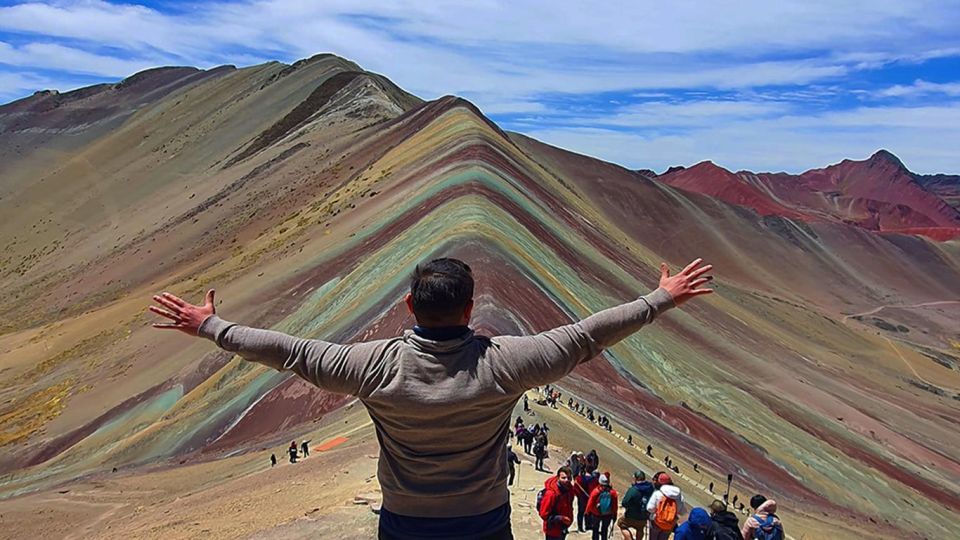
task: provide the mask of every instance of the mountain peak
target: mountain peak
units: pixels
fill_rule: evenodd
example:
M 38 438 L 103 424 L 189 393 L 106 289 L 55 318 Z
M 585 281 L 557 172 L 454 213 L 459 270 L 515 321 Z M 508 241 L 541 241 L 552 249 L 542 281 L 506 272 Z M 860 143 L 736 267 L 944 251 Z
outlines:
M 905 166 L 899 158 L 887 150 L 883 149 L 879 149 L 866 161 L 869 163 L 890 163 L 902 169 L 906 170 Z

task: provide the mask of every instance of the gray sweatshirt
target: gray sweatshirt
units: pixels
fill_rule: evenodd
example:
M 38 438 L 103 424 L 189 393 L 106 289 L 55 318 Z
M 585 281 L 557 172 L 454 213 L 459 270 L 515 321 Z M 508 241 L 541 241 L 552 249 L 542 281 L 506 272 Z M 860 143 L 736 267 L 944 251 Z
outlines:
M 401 337 L 346 345 L 290 336 L 279 332 L 246 327 L 211 316 L 202 323 L 198 333 L 224 349 L 279 370 L 289 370 L 322 389 L 357 396 L 367 408 L 375 426 L 380 448 L 378 475 L 383 495 L 383 507 L 396 514 L 414 517 L 456 517 L 482 514 L 509 502 L 505 446 L 512 410 L 523 391 L 561 379 L 577 366 L 653 321 L 658 314 L 674 305 L 668 291 L 659 289 L 634 301 L 596 313 L 579 322 L 530 336 L 481 337 L 470 331 L 459 338 L 441 341 L 427 340 L 408 329 Z

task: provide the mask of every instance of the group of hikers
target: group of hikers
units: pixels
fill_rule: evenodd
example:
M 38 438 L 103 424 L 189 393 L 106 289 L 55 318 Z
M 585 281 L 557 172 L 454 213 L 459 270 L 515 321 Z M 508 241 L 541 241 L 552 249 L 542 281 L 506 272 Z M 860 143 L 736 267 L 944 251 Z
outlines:
M 522 417 L 518 416 L 514 425 L 514 430 L 508 433 L 508 439 L 515 436 L 517 440 L 522 446 L 525 453 L 535 457 L 535 468 L 539 471 L 546 471 L 544 464 L 544 459 L 548 457 L 548 436 L 549 428 L 545 422 L 542 426 L 538 423 L 531 428 L 524 425 L 524 421 Z M 508 440 L 507 446 L 510 448 L 510 444 Z M 508 455 L 508 463 L 511 463 L 510 459 Z M 509 484 L 512 485 L 512 479 Z
M 542 490 L 538 493 L 536 510 L 543 521 L 543 530 L 547 540 L 563 539 L 576 522 L 577 533 L 591 532 L 592 540 L 607 540 L 614 522 L 624 540 L 669 540 L 673 534 L 674 540 L 782 540 L 784 536 L 782 524 L 776 514 L 776 503 L 759 494 L 752 497 L 750 503 L 753 512 L 741 526 L 738 516 L 727 508 L 743 511 L 744 505 L 735 494 L 730 505 L 728 493 L 713 502 L 708 509 L 692 508 L 687 520 L 681 524 L 680 517 L 685 513 L 686 505 L 680 488 L 674 484 L 670 472 L 679 473 L 679 468 L 668 455 L 662 460 L 667 471 L 656 472 L 648 482 L 643 471 L 634 471 L 633 482 L 621 501 L 613 485 L 610 471 L 600 473 L 600 459 L 596 449 L 585 453 L 573 451 L 555 475 L 547 479 Z M 595 422 L 602 428 L 613 431 L 609 418 L 602 414 L 593 415 L 593 409 L 571 397 L 566 404 L 569 408 Z M 532 431 L 524 428 L 523 416 L 518 416 L 515 425 L 518 442 L 530 431 L 542 433 L 547 426 L 536 424 Z M 509 449 L 510 486 L 515 474 L 514 466 L 521 462 Z M 534 453 L 538 457 L 536 470 L 544 470 L 540 453 L 535 446 Z M 647 444 L 646 455 L 653 458 L 653 446 Z M 542 454 L 546 455 L 546 436 L 544 432 Z M 547 388 L 547 394 L 557 393 L 557 389 Z M 632 435 L 628 435 L 627 443 L 633 447 Z M 694 471 L 699 473 L 699 464 L 693 464 Z M 712 481 L 708 489 L 714 494 L 714 485 Z M 619 515 L 618 499 L 623 512 Z
M 607 540 L 614 520 L 623 540 L 669 540 L 672 534 L 674 540 L 784 540 L 783 526 L 776 514 L 776 502 L 758 494 L 751 498 L 750 503 L 753 513 L 741 526 L 738 517 L 727 509 L 727 504 L 721 500 L 714 500 L 709 509 L 693 508 L 685 522 L 680 523 L 680 517 L 686 513 L 686 504 L 680 489 L 667 472 L 656 472 L 648 482 L 644 471 L 633 472 L 633 483 L 620 501 L 609 471 L 599 473 L 599 457 L 594 449 L 585 456 L 575 451 L 556 474 L 547 479 L 542 490 L 538 493 L 536 509 L 543 522 L 543 530 L 546 540 L 563 540 L 576 523 L 577 533 L 592 532 L 592 540 Z
M 300 445 L 298 451 L 298 446 L 295 440 L 290 443 L 287 451 L 290 463 L 297 463 L 301 457 L 305 458 L 309 456 L 309 440 L 303 440 Z M 271 467 L 276 466 L 278 462 L 276 454 L 271 454 L 270 459 L 271 463 Z
M 602 428 L 612 432 L 613 428 L 612 424 L 607 416 L 602 414 L 595 414 L 593 409 L 585 405 L 584 403 L 576 401 L 571 397 L 568 400 L 567 404 L 568 408 L 586 418 L 591 422 L 594 422 Z
M 557 403 L 562 399 L 562 393 L 547 383 L 541 390 L 544 404 L 554 409 L 558 409 Z

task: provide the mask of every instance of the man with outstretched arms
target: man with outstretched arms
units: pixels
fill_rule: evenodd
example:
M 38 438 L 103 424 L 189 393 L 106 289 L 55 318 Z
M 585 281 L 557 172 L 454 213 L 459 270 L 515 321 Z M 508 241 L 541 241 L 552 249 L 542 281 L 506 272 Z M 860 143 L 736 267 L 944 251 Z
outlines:
M 156 328 L 173 329 L 214 341 L 219 347 L 276 369 L 291 371 L 324 390 L 357 396 L 366 407 L 374 423 L 380 446 L 378 476 L 384 497 L 378 533 L 382 539 L 431 538 L 512 539 L 507 470 L 499 465 L 506 461 L 506 435 L 512 409 L 524 391 L 559 380 L 580 365 L 654 320 L 659 314 L 694 297 L 714 292 L 706 287 L 712 267 L 697 259 L 673 276 L 662 263 L 659 288 L 628 303 L 603 310 L 580 321 L 530 336 L 478 336 L 468 327 L 473 307 L 474 280 L 468 264 L 444 257 L 416 267 L 405 302 L 418 324 L 396 338 L 347 344 L 295 337 L 274 331 L 246 327 L 217 317 L 213 290 L 208 291 L 203 305 L 193 305 L 167 292 L 153 297 L 159 305 L 149 308 L 171 322 L 153 324 Z

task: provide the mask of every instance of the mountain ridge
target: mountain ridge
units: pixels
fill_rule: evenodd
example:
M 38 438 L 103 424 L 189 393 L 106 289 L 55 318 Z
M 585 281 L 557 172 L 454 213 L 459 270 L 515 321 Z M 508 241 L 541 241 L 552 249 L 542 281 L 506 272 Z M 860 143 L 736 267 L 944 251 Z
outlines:
M 230 70 L 149 98 L 118 123 L 32 140 L 29 133 L 0 130 L 0 148 L 30 140 L 36 147 L 12 160 L 0 183 L 0 210 L 7 216 L 0 234 L 0 421 L 0 497 L 53 488 L 114 467 L 134 471 L 199 459 L 215 466 L 236 453 L 258 452 L 263 441 L 298 436 L 350 402 L 197 341 L 152 330 L 142 308 L 151 293 L 165 289 L 191 300 L 216 286 L 221 316 L 249 325 L 340 342 L 393 337 L 413 323 L 400 302 L 412 267 L 431 256 L 458 256 L 468 261 L 477 276 L 474 328 L 481 333 L 533 333 L 576 320 L 656 287 L 660 260 L 680 265 L 699 255 L 716 265 L 717 294 L 669 314 L 576 370 L 557 385 L 566 393 L 612 414 L 623 429 L 720 477 L 735 470 L 742 489 L 768 492 L 782 502 L 795 530 L 821 531 L 833 526 L 819 515 L 827 501 L 852 520 L 837 537 L 903 537 L 910 530 L 939 535 L 954 518 L 960 466 L 948 450 L 959 441 L 952 425 L 960 379 L 949 361 L 935 362 L 921 350 L 953 358 L 951 299 L 960 298 L 960 251 L 955 243 L 902 234 L 880 234 L 841 220 L 764 216 L 737 204 L 672 186 L 656 178 L 504 131 L 468 101 L 453 96 L 401 106 L 391 86 L 336 57 L 320 55 L 292 70 L 280 63 Z M 747 186 L 752 197 L 766 196 L 768 185 L 706 163 L 692 169 Z M 886 498 L 892 483 L 915 510 Z M 261 147 L 228 166 L 224 165 L 259 140 Z M 901 308 L 861 317 L 886 304 Z

